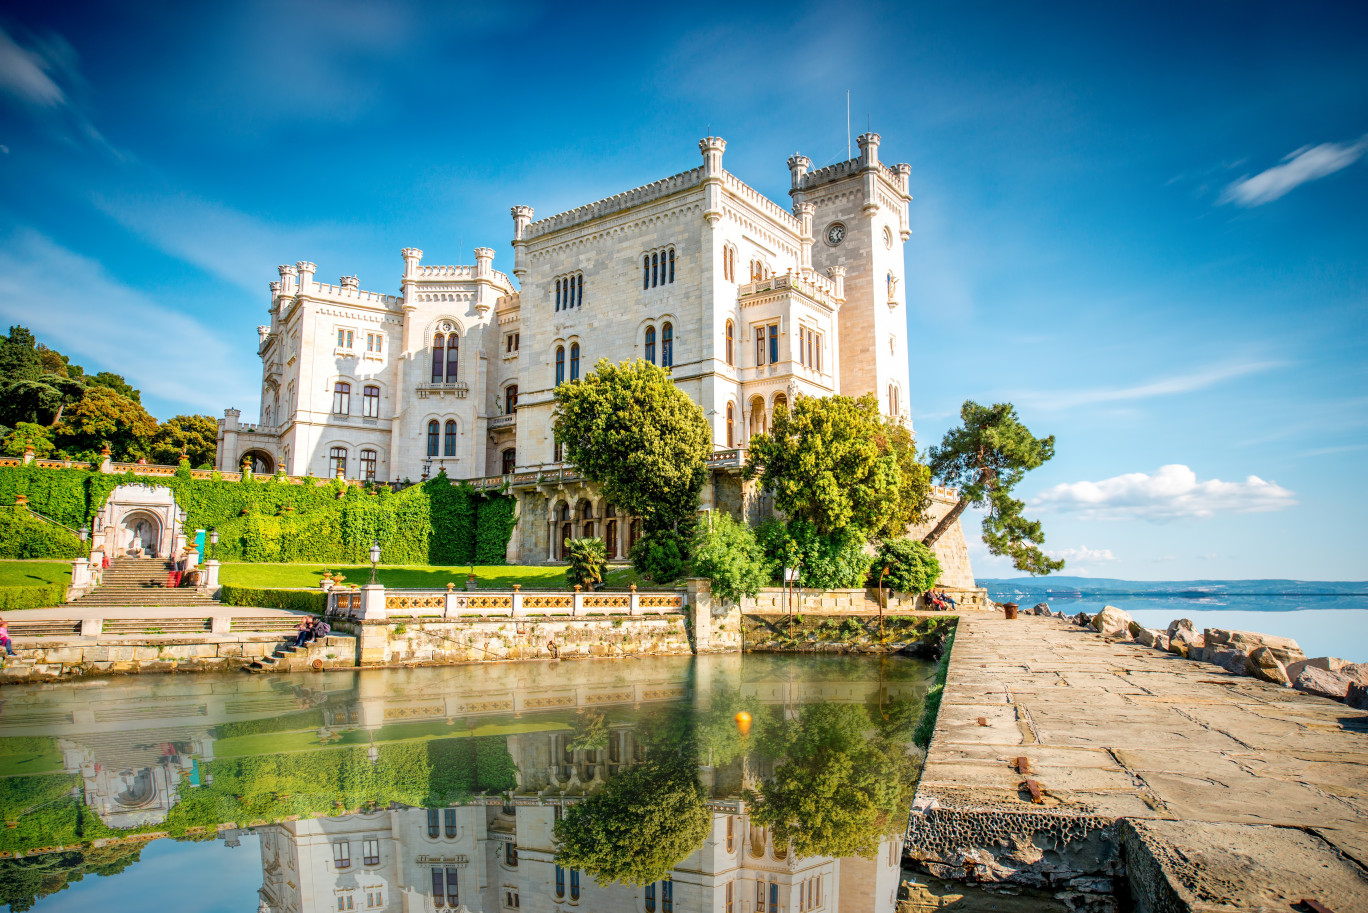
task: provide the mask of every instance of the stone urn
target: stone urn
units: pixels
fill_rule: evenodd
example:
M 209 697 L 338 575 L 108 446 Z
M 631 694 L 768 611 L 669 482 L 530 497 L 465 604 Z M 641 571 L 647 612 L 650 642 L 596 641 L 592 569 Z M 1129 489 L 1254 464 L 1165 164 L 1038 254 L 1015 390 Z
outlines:
M 1002 606 L 1006 620 L 1013 620 L 1017 618 L 1019 604 L 1009 602 L 1001 604 Z

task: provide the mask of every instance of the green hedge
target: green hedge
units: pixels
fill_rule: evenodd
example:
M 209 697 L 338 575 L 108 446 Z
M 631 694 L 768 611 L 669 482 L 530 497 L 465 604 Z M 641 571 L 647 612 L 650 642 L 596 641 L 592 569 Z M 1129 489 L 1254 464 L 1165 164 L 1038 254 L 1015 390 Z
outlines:
M 214 736 L 217 741 L 232 737 L 278 732 L 317 729 L 325 725 L 325 717 L 322 709 L 308 711 L 258 719 L 225 722 L 214 727 Z
M 0 611 L 58 606 L 65 603 L 66 586 L 59 584 L 39 586 L 0 587 Z
M 326 610 L 327 596 L 320 590 L 273 589 L 244 587 L 224 584 L 221 588 L 219 599 L 224 604 L 231 606 L 273 608 L 302 611 L 321 614 Z
M 69 559 L 84 555 L 83 545 L 78 537 L 66 529 L 41 519 L 25 509 L 14 507 L 0 507 L 0 559 L 23 559 L 44 558 Z
M 191 479 L 184 473 L 166 477 L 104 474 L 82 469 L 45 469 L 34 466 L 0 468 L 0 506 L 13 504 L 17 494 L 26 494 L 33 509 L 73 529 L 86 525 L 118 484 L 131 483 L 170 488 L 186 517 L 186 528 L 219 529 L 220 540 L 216 557 L 229 561 L 331 563 L 363 563 L 372 541 L 380 541 L 387 564 L 503 564 L 506 546 L 513 527 L 513 498 L 500 494 L 480 494 L 464 484 L 452 484 L 444 475 L 396 493 L 384 485 L 365 489 L 332 481 L 325 484 L 292 484 L 279 477 L 256 477 L 235 481 Z M 22 541 L 31 538 L 27 533 L 14 537 Z

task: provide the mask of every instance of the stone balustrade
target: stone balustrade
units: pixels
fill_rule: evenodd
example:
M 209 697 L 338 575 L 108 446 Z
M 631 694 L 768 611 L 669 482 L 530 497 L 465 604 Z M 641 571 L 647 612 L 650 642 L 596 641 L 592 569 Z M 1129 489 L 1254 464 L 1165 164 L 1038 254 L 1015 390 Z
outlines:
M 562 590 L 474 590 L 387 588 L 379 584 L 330 592 L 327 611 L 335 616 L 366 621 L 401 619 L 436 619 L 461 620 L 499 618 L 619 616 L 686 615 L 689 599 L 685 590 L 671 592 L 626 590 L 600 590 L 589 592 L 569 592 Z

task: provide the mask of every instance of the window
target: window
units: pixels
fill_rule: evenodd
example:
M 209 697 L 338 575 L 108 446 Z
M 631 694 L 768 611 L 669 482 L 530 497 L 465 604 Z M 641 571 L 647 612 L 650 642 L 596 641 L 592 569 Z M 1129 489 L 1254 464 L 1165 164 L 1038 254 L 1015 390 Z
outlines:
M 668 281 L 673 284 L 674 280 L 675 253 L 672 247 L 668 252 L 669 268 L 669 274 Z
M 368 417 L 373 418 L 378 417 L 379 409 L 380 390 L 378 386 L 372 385 L 366 385 L 363 389 L 363 417 Z
M 457 444 L 457 426 L 454 420 L 447 420 L 445 424 L 444 456 L 455 456 Z
M 643 256 L 643 289 L 648 289 L 650 286 L 650 254 Z
M 610 519 L 605 523 L 605 531 L 606 557 L 611 560 L 618 557 L 618 550 L 617 546 L 618 530 L 617 521 Z
M 517 909 L 520 907 L 519 896 L 518 892 L 511 890 L 506 890 L 504 899 L 506 908 Z
M 582 527 L 581 537 L 586 539 L 595 537 L 595 525 L 593 521 L 586 521 Z
M 583 273 L 575 273 L 570 275 L 557 278 L 555 282 L 555 310 L 560 311 L 582 306 L 583 288 Z
M 779 362 L 779 328 L 778 324 L 770 324 L 768 333 L 769 339 L 769 363 L 772 364 Z
M 516 448 L 509 448 L 502 451 L 501 458 L 501 471 L 504 476 L 515 472 L 516 462 Z
M 427 456 L 434 457 L 438 455 L 440 432 L 440 427 L 438 421 L 434 420 L 429 422 L 428 429 Z
M 673 361 L 673 329 L 672 324 L 667 322 L 663 325 L 661 333 L 661 365 L 664 367 L 672 367 Z
M 334 478 L 345 477 L 347 460 L 347 453 L 345 447 L 331 447 L 329 455 L 329 465 L 330 477 Z
M 363 449 L 360 454 L 361 478 L 366 481 L 375 481 L 377 473 L 377 455 L 376 451 L 369 449 Z
M 734 852 L 735 842 L 735 820 L 734 816 L 728 815 L 726 821 L 726 851 L 730 853 Z
M 505 844 L 504 860 L 505 864 L 511 867 L 516 867 L 518 864 L 518 854 L 517 847 L 515 843 L 510 842 Z
M 384 906 L 383 894 L 382 890 L 372 891 L 367 893 L 367 905 L 368 909 L 376 909 Z
M 655 913 L 656 909 L 656 887 L 655 883 L 650 883 L 644 887 L 644 908 L 647 913 Z
M 890 384 L 888 390 L 888 401 L 889 415 L 895 418 L 900 415 L 899 391 L 896 384 Z
M 354 909 L 352 895 L 348 894 L 338 896 L 337 901 L 337 908 L 339 911 L 350 910 Z
M 428 837 L 435 839 L 440 835 L 439 817 L 439 813 L 437 809 L 427 809 L 427 821 Z
M 505 391 L 505 414 L 510 415 L 514 414 L 517 410 L 518 390 L 518 386 L 514 384 L 507 387 Z
M 769 885 L 769 913 L 779 913 L 779 902 L 778 898 L 779 892 L 779 884 L 772 881 Z
M 456 383 L 458 379 L 459 359 L 459 340 L 457 334 L 453 333 L 448 336 L 447 343 L 445 383 Z
M 442 383 L 445 361 L 445 335 L 437 334 L 433 338 L 431 369 L 431 383 Z
M 343 415 L 349 414 L 350 402 L 350 384 L 345 382 L 336 382 L 334 388 L 333 413 Z
M 767 351 L 766 340 L 766 330 L 765 326 L 761 325 L 754 328 L 756 344 L 755 358 L 757 366 L 763 366 L 766 362 L 766 355 Z
M 726 408 L 726 445 L 729 449 L 735 446 L 734 428 L 735 420 L 735 408 L 733 403 L 728 402 Z M 732 823 L 730 817 L 728 819 L 728 839 L 729 853 L 732 837 Z
M 750 282 L 757 282 L 769 278 L 772 273 L 769 267 L 763 260 L 757 259 L 753 259 L 750 263 Z
M 505 338 L 505 353 L 510 354 L 519 350 L 520 342 L 520 333 L 510 333 Z
M 733 321 L 729 320 L 726 321 L 725 330 L 725 360 L 727 365 L 734 366 L 735 327 Z
M 374 354 L 380 354 L 382 350 L 384 335 L 376 333 L 367 333 L 367 339 L 366 352 Z
M 661 883 L 662 893 L 662 913 L 673 913 L 672 880 L 666 879 Z
M 570 895 L 572 901 L 580 899 L 580 884 L 579 873 L 577 869 L 572 869 L 570 875 Z
M 580 345 L 576 342 L 571 344 L 570 351 L 570 381 L 578 380 L 579 376 L 580 354 Z
M 675 250 L 671 247 L 656 251 L 643 256 L 643 290 L 672 283 L 674 279 Z
M 758 913 L 764 909 L 766 888 L 766 883 L 762 880 L 756 881 L 756 900 L 755 909 Z
M 380 859 L 379 840 L 376 838 L 370 838 L 363 841 L 363 864 L 369 866 L 379 865 Z
M 762 397 L 758 396 L 752 398 L 750 405 L 750 436 L 765 433 L 767 429 L 767 418 L 765 404 Z
M 777 415 L 781 409 L 787 412 L 788 407 L 788 403 L 786 395 L 782 393 L 777 393 L 774 398 L 772 411 Z
M 555 868 L 555 895 L 558 900 L 564 898 L 565 892 L 565 870 L 558 864 Z
M 655 287 L 659 285 L 659 254 L 654 252 L 651 256 L 651 286 Z
M 432 887 L 432 897 L 434 907 L 439 908 L 445 906 L 444 874 L 443 869 L 435 867 L 431 869 Z
M 563 461 L 563 444 L 557 439 L 554 444 L 554 462 L 559 463 Z
M 353 348 L 353 330 L 337 329 L 337 347 L 349 350 Z
M 449 839 L 454 839 L 458 834 L 457 814 L 455 808 L 448 808 L 444 810 L 445 836 Z
M 563 383 L 565 378 L 565 351 L 563 346 L 558 346 L 555 355 L 555 379 L 557 387 Z
M 656 332 L 654 326 L 647 326 L 645 333 L 645 359 L 653 364 L 655 363 Z
M 560 311 L 562 308 L 562 304 L 563 292 L 561 279 L 557 278 L 555 281 L 555 311 Z
M 350 867 L 349 841 L 341 841 L 333 844 L 334 856 L 334 865 L 335 869 L 342 870 Z
M 455 907 L 459 905 L 459 887 L 458 883 L 459 869 L 449 866 L 446 870 L 446 891 L 447 901 L 450 906 Z
M 734 881 L 729 881 L 725 887 L 725 913 L 734 913 Z
M 722 255 L 723 265 L 723 277 L 725 281 L 736 282 L 736 248 L 728 244 L 723 247 Z

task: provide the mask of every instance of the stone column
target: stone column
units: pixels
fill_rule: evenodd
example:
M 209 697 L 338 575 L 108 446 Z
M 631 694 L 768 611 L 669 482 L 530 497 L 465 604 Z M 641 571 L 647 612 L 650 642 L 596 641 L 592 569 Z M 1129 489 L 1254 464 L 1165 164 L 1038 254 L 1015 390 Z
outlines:
M 372 620 L 382 620 L 386 619 L 385 594 L 385 588 L 383 584 L 366 584 L 361 587 L 361 598 L 362 602 L 360 618 L 367 621 Z
M 217 595 L 220 589 L 219 578 L 220 562 L 216 560 L 212 559 L 205 562 L 203 567 L 204 573 L 201 579 L 200 588 L 208 590 L 211 595 Z
M 694 633 L 694 653 L 707 652 L 711 647 L 711 630 L 712 600 L 710 582 L 703 578 L 688 578 L 686 584 L 687 613 Z

